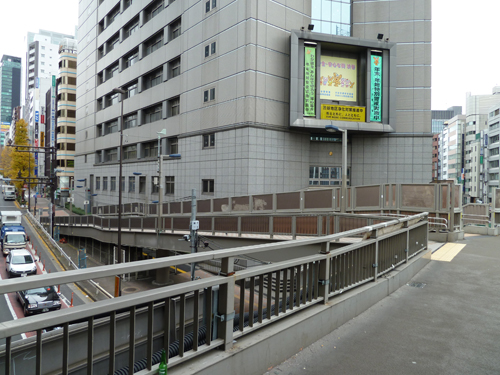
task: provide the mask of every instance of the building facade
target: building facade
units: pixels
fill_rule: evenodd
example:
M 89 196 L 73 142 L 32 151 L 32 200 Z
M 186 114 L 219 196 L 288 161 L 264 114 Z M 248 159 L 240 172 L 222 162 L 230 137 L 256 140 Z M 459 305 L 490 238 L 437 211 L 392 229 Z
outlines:
M 187 197 L 195 187 L 198 197 L 231 196 L 289 191 L 315 186 L 341 184 L 341 134 L 328 134 L 323 123 L 316 127 L 301 127 L 291 124 L 292 65 L 293 34 L 308 39 L 326 40 L 332 35 L 341 35 L 333 41 L 339 44 L 342 37 L 348 37 L 346 43 L 362 43 L 389 51 L 389 44 L 397 48 L 388 57 L 391 64 L 392 86 L 383 87 L 391 96 L 382 126 L 371 126 L 369 122 L 348 125 L 339 122 L 340 128 L 348 130 L 348 160 L 349 182 L 353 185 L 390 182 L 429 182 L 432 176 L 432 143 L 430 102 L 431 80 L 431 0 L 412 0 L 409 14 L 407 1 L 373 2 L 344 0 L 325 2 L 320 0 L 280 3 L 265 0 L 257 1 L 240 0 L 198 1 L 162 0 L 134 2 L 128 0 L 80 1 L 77 92 L 75 177 L 94 198 L 93 204 L 117 203 L 118 161 L 123 161 L 123 202 L 150 202 L 158 199 L 158 186 L 154 182 L 158 175 L 158 147 L 161 154 L 161 182 L 166 200 Z M 76 190 L 75 198 L 80 207 L 87 194 Z M 120 131 L 123 131 L 123 156 L 119 153 Z M 116 88 L 124 89 L 126 93 L 122 104 Z M 158 132 L 166 133 L 158 140 Z
M 29 136 L 34 146 L 40 146 L 42 137 L 45 132 L 44 124 L 41 123 L 40 116 L 44 111 L 46 106 L 45 99 L 45 93 L 52 87 L 52 77 L 58 75 L 59 50 L 59 44 L 66 38 L 74 39 L 74 36 L 39 29 L 38 33 L 29 32 L 27 36 L 27 50 L 25 72 L 24 99 L 24 111 L 23 115 L 25 120 L 29 125 Z M 43 176 L 45 167 L 44 164 L 44 158 L 36 156 L 35 161 L 36 163 L 35 174 L 39 176 Z
M 498 105 L 491 109 L 488 118 L 488 129 L 487 144 L 488 154 L 487 164 L 488 168 L 486 176 L 487 188 L 487 199 L 485 202 L 492 203 L 492 192 L 494 188 L 499 188 L 500 160 L 500 106 Z
M 7 55 L 3 55 L 0 61 L 0 127 L 0 144 L 3 145 L 10 126 L 12 122 L 12 113 L 14 108 L 20 105 L 21 95 L 21 58 Z
M 500 87 L 494 87 L 491 95 L 472 95 L 468 93 L 466 99 L 466 109 L 467 123 L 465 133 L 465 196 L 468 202 L 472 203 L 477 202 L 484 202 L 488 200 L 488 186 L 487 182 L 488 176 L 487 170 L 488 166 L 487 158 L 489 154 L 485 150 L 488 140 L 488 119 L 491 112 L 491 108 L 500 103 Z
M 68 196 L 73 184 L 74 172 L 75 139 L 76 131 L 76 115 L 77 51 L 77 42 L 73 39 L 63 39 L 59 46 L 59 58 L 57 84 L 57 120 L 56 139 L 57 155 L 56 160 L 58 172 L 57 171 L 58 187 L 62 197 Z

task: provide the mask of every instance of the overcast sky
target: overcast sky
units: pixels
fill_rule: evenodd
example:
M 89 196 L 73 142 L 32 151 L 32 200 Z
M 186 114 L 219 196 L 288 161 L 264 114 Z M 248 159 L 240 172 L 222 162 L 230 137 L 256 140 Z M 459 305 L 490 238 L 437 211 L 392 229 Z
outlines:
M 445 109 L 454 105 L 462 105 L 465 113 L 465 102 L 466 92 L 470 92 L 474 95 L 490 94 L 493 86 L 500 84 L 500 54 L 495 42 L 499 33 L 497 23 L 500 12 L 500 1 L 482 0 L 475 0 L 472 6 L 470 0 L 433 0 L 432 16 L 433 20 L 432 71 L 432 109 Z M 0 25 L 0 56 L 7 54 L 25 58 L 26 48 L 25 38 L 28 32 L 37 32 L 42 29 L 73 35 L 77 24 L 78 0 L 0 0 L 0 14 L 2 18 Z

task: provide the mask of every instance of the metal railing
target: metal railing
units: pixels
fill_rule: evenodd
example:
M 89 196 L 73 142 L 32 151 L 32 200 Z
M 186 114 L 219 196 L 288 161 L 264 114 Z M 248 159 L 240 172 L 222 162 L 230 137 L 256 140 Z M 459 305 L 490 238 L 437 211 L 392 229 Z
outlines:
M 69 373 L 86 368 L 88 373 L 112 373 L 118 368 L 129 374 L 140 368 L 146 369 L 140 374 L 150 374 L 157 369 L 160 348 L 165 348 L 169 354 L 169 367 L 216 348 L 229 349 L 234 339 L 318 303 L 326 303 L 337 294 L 371 281 L 392 270 L 427 248 L 427 212 L 332 235 L 199 253 L 56 273 L 0 281 L 0 291 L 5 294 L 36 287 L 64 284 L 96 278 L 214 260 L 220 260 L 222 266 L 220 275 L 124 296 L 26 318 L 0 323 L 0 338 L 7 342 L 0 350 L 0 372 L 10 375 L 15 367 L 17 373 L 39 374 L 56 372 Z M 316 245 L 319 253 L 234 272 L 234 258 L 247 255 L 257 258 L 260 253 Z M 331 242 L 349 236 L 364 236 L 362 241 L 329 251 Z M 36 336 L 28 340 L 13 341 L 16 336 L 29 331 L 36 331 Z M 55 326 L 63 329 L 43 334 L 43 330 Z M 235 290 L 240 297 L 235 311 Z
M 61 256 L 65 258 L 68 263 L 68 266 L 76 270 L 79 269 L 78 265 L 74 262 L 51 236 L 46 230 L 43 226 L 30 211 L 27 211 L 27 215 L 29 219 L 32 224 L 37 226 L 38 230 L 39 230 L 44 234 L 44 238 L 49 241 L 51 246 L 58 250 Z M 96 290 L 104 294 L 108 298 L 114 298 L 114 296 L 109 293 L 97 283 L 94 280 L 90 279 L 88 281 L 92 286 L 96 288 Z

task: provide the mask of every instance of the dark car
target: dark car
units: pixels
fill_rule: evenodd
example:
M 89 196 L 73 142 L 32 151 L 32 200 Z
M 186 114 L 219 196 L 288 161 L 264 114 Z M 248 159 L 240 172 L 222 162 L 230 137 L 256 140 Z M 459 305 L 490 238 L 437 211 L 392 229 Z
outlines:
M 51 286 L 41 287 L 17 292 L 17 296 L 19 300 L 23 307 L 25 317 L 26 315 L 37 313 L 41 313 L 61 309 L 61 303 L 60 298 L 55 288 Z

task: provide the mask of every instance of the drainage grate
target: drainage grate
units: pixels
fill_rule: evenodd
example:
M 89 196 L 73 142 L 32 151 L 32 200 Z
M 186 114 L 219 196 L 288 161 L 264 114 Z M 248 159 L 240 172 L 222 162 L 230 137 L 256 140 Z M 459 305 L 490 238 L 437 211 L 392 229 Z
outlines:
M 423 288 L 427 285 L 425 283 L 419 282 L 413 282 L 406 284 L 411 287 L 422 288 Z

